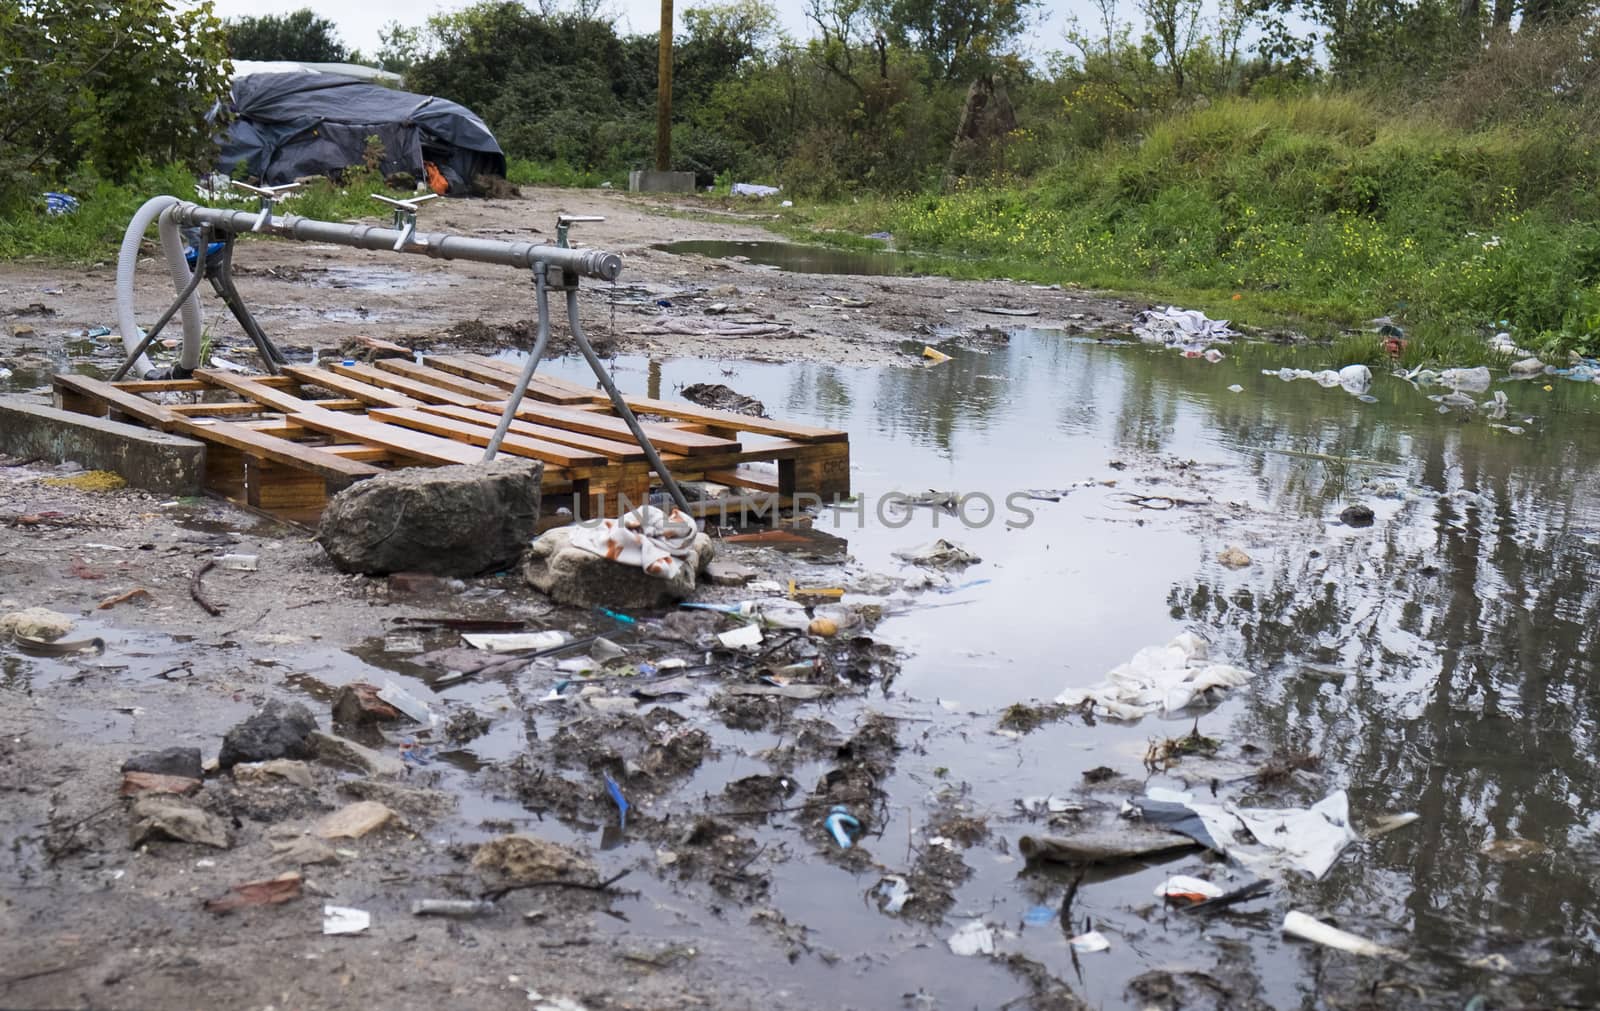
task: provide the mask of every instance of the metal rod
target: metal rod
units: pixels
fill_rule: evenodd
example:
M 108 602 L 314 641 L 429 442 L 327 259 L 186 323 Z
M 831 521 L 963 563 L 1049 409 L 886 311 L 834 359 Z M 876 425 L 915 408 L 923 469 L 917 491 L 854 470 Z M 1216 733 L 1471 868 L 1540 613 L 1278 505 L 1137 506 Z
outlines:
M 483 462 L 487 463 L 493 460 L 522 402 L 547 345 L 551 330 L 547 289 L 547 266 L 541 262 L 534 265 L 538 324 L 537 336 L 533 350 L 507 403 L 496 430 L 486 447 Z
M 445 234 L 416 232 L 401 251 L 441 259 L 462 259 L 528 269 L 540 262 L 581 277 L 612 281 L 620 274 L 622 263 L 619 254 L 596 250 L 575 250 L 528 242 L 509 242 Z M 315 241 L 390 252 L 408 234 L 394 228 L 329 222 L 289 215 L 275 218 L 263 226 L 262 233 L 305 241 Z M 181 202 L 168 211 L 181 225 L 211 224 L 221 231 L 249 232 L 257 217 L 253 212 L 206 207 L 190 202 Z
M 231 259 L 234 248 L 235 236 L 230 231 L 226 236 L 224 249 L 215 269 L 207 273 L 213 288 L 231 311 L 242 328 L 251 339 L 264 361 L 269 372 L 274 375 L 280 374 L 280 366 L 287 364 L 287 360 L 266 335 L 246 306 L 233 283 L 231 271 Z
M 195 265 L 191 277 L 183 291 L 146 334 L 138 345 L 113 374 L 110 381 L 119 382 L 139 358 L 144 355 L 164 327 L 194 293 L 205 273 L 206 255 L 211 233 L 211 226 L 203 225 L 201 231 L 200 244 Z
M 610 399 L 613 406 L 625 421 L 654 471 L 658 474 L 675 504 L 687 517 L 691 512 L 691 506 L 602 363 L 582 331 L 579 315 L 578 289 L 570 286 L 566 292 L 570 331 L 576 344 Z

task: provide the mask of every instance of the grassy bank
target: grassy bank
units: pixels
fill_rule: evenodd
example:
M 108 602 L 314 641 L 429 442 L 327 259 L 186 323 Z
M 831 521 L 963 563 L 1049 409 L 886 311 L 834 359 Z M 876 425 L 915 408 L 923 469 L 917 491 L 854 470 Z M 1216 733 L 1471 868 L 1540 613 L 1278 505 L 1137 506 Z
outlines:
M 1166 119 L 1136 141 L 1080 152 L 1024 184 L 963 188 L 947 194 L 865 199 L 797 212 L 790 226 L 893 234 L 898 248 L 962 256 L 952 273 L 1002 275 L 1139 293 L 1259 325 L 1289 325 L 1320 336 L 1388 314 L 1442 353 L 1471 349 L 1474 337 L 1505 328 L 1528 347 L 1600 349 L 1600 198 L 1595 191 L 1598 143 L 1586 132 L 1551 119 L 1483 129 L 1451 129 L 1420 117 L 1390 115 L 1358 95 L 1324 95 L 1288 100 L 1231 99 Z

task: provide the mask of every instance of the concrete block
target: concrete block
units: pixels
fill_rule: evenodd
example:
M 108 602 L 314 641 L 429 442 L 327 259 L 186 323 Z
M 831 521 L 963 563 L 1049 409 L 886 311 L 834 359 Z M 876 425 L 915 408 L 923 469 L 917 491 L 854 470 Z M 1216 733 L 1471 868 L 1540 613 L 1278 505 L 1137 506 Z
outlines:
M 53 463 L 73 462 L 92 470 L 110 471 L 121 475 L 130 486 L 165 495 L 200 495 L 206 459 L 203 442 L 122 423 L 66 411 L 21 398 L 0 397 L 0 453 L 22 458 L 37 458 Z
M 695 189 L 695 176 L 693 172 L 662 171 L 652 170 L 632 170 L 629 177 L 629 190 L 635 192 L 693 193 Z

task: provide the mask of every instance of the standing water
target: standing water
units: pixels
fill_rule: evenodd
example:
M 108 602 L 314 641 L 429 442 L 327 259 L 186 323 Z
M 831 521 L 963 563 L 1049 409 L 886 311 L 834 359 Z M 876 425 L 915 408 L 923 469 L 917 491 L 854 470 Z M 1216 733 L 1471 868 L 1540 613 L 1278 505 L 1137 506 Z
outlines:
M 1594 737 L 1600 693 L 1593 660 L 1600 507 L 1594 476 L 1600 390 L 1552 377 L 1495 383 L 1510 399 L 1503 419 L 1428 399 L 1444 392 L 1378 374 L 1368 398 L 1262 373 L 1282 367 L 1339 367 L 1321 351 L 1238 345 L 1217 365 L 1159 350 L 1024 331 L 986 349 L 948 347 L 952 360 L 932 367 L 856 370 L 828 365 L 618 360 L 625 389 L 722 382 L 763 401 L 771 414 L 850 430 L 856 503 L 818 518 L 867 568 L 906 575 L 892 551 L 944 536 L 984 559 L 953 580 L 964 587 L 887 620 L 877 630 L 908 653 L 892 692 L 949 715 L 905 735 L 888 793 L 903 805 L 955 784 L 989 823 L 990 836 L 964 854 L 971 871 L 938 938 L 975 916 L 999 928 L 998 950 L 1034 960 L 1097 1007 L 1354 1005 L 1459 1008 L 1483 993 L 1497 1006 L 1600 1003 L 1596 868 L 1600 853 Z M 1023 870 L 1015 843 L 1031 826 L 1015 804 L 1029 795 L 1071 796 L 1094 768 L 1109 767 L 1127 796 L 1160 785 L 1260 806 L 1305 806 L 1343 787 L 1357 830 L 1403 810 L 1422 816 L 1412 825 L 1349 849 L 1322 881 L 1293 877 L 1270 897 L 1209 918 L 1166 912 L 1152 891 L 1170 873 L 1202 874 L 1232 888 L 1251 876 L 1202 856 L 1111 869 L 1076 886 L 1070 930 L 1026 913 L 1060 906 L 1071 877 Z M 772 902 L 834 950 L 876 951 L 869 983 L 851 971 L 813 977 L 807 989 L 869 1007 L 924 987 L 946 1006 L 994 1006 L 995 982 L 932 938 L 923 947 L 901 939 L 899 925 L 858 901 L 878 879 L 807 861 L 779 867 Z M 1213 655 L 1259 674 L 1200 718 L 1091 723 L 1075 716 L 1023 735 L 1001 728 L 1004 707 L 1092 684 L 1135 652 L 1190 629 L 1210 640 Z M 1405 962 L 1351 956 L 1280 936 L 1279 924 L 1294 908 L 1402 951 Z M 1146 764 L 1149 742 L 1195 729 L 1220 743 L 1219 759 Z M 899 806 L 882 832 L 884 860 L 921 825 L 912 807 Z M 1272 755 L 1301 767 L 1270 792 L 1246 778 Z M 967 496 L 961 515 L 892 500 L 932 490 Z M 1088 921 L 1111 940 L 1109 953 L 1074 954 L 1066 940 Z M 1357 502 L 1375 511 L 1371 527 L 1344 525 L 1339 512 Z M 1225 568 L 1217 554 L 1236 545 L 1253 563 Z M 550 366 L 581 381 L 581 362 Z

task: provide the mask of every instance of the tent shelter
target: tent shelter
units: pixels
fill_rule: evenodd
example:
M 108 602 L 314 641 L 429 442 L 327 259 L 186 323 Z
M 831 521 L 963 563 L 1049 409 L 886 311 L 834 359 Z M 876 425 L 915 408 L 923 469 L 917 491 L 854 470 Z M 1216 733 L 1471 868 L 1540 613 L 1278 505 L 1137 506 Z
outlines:
M 465 195 L 478 175 L 505 176 L 506 164 L 503 153 L 485 123 L 467 108 L 444 99 L 413 94 L 337 74 L 309 72 L 255 73 L 234 79 L 232 90 L 232 119 L 222 135 L 218 170 L 231 175 L 242 161 L 248 174 L 274 186 L 305 176 L 336 172 L 365 161 L 368 138 L 376 136 L 384 149 L 381 170 L 385 175 L 403 171 L 422 181 L 425 177 L 423 161 L 432 162 L 449 183 L 451 195 Z

